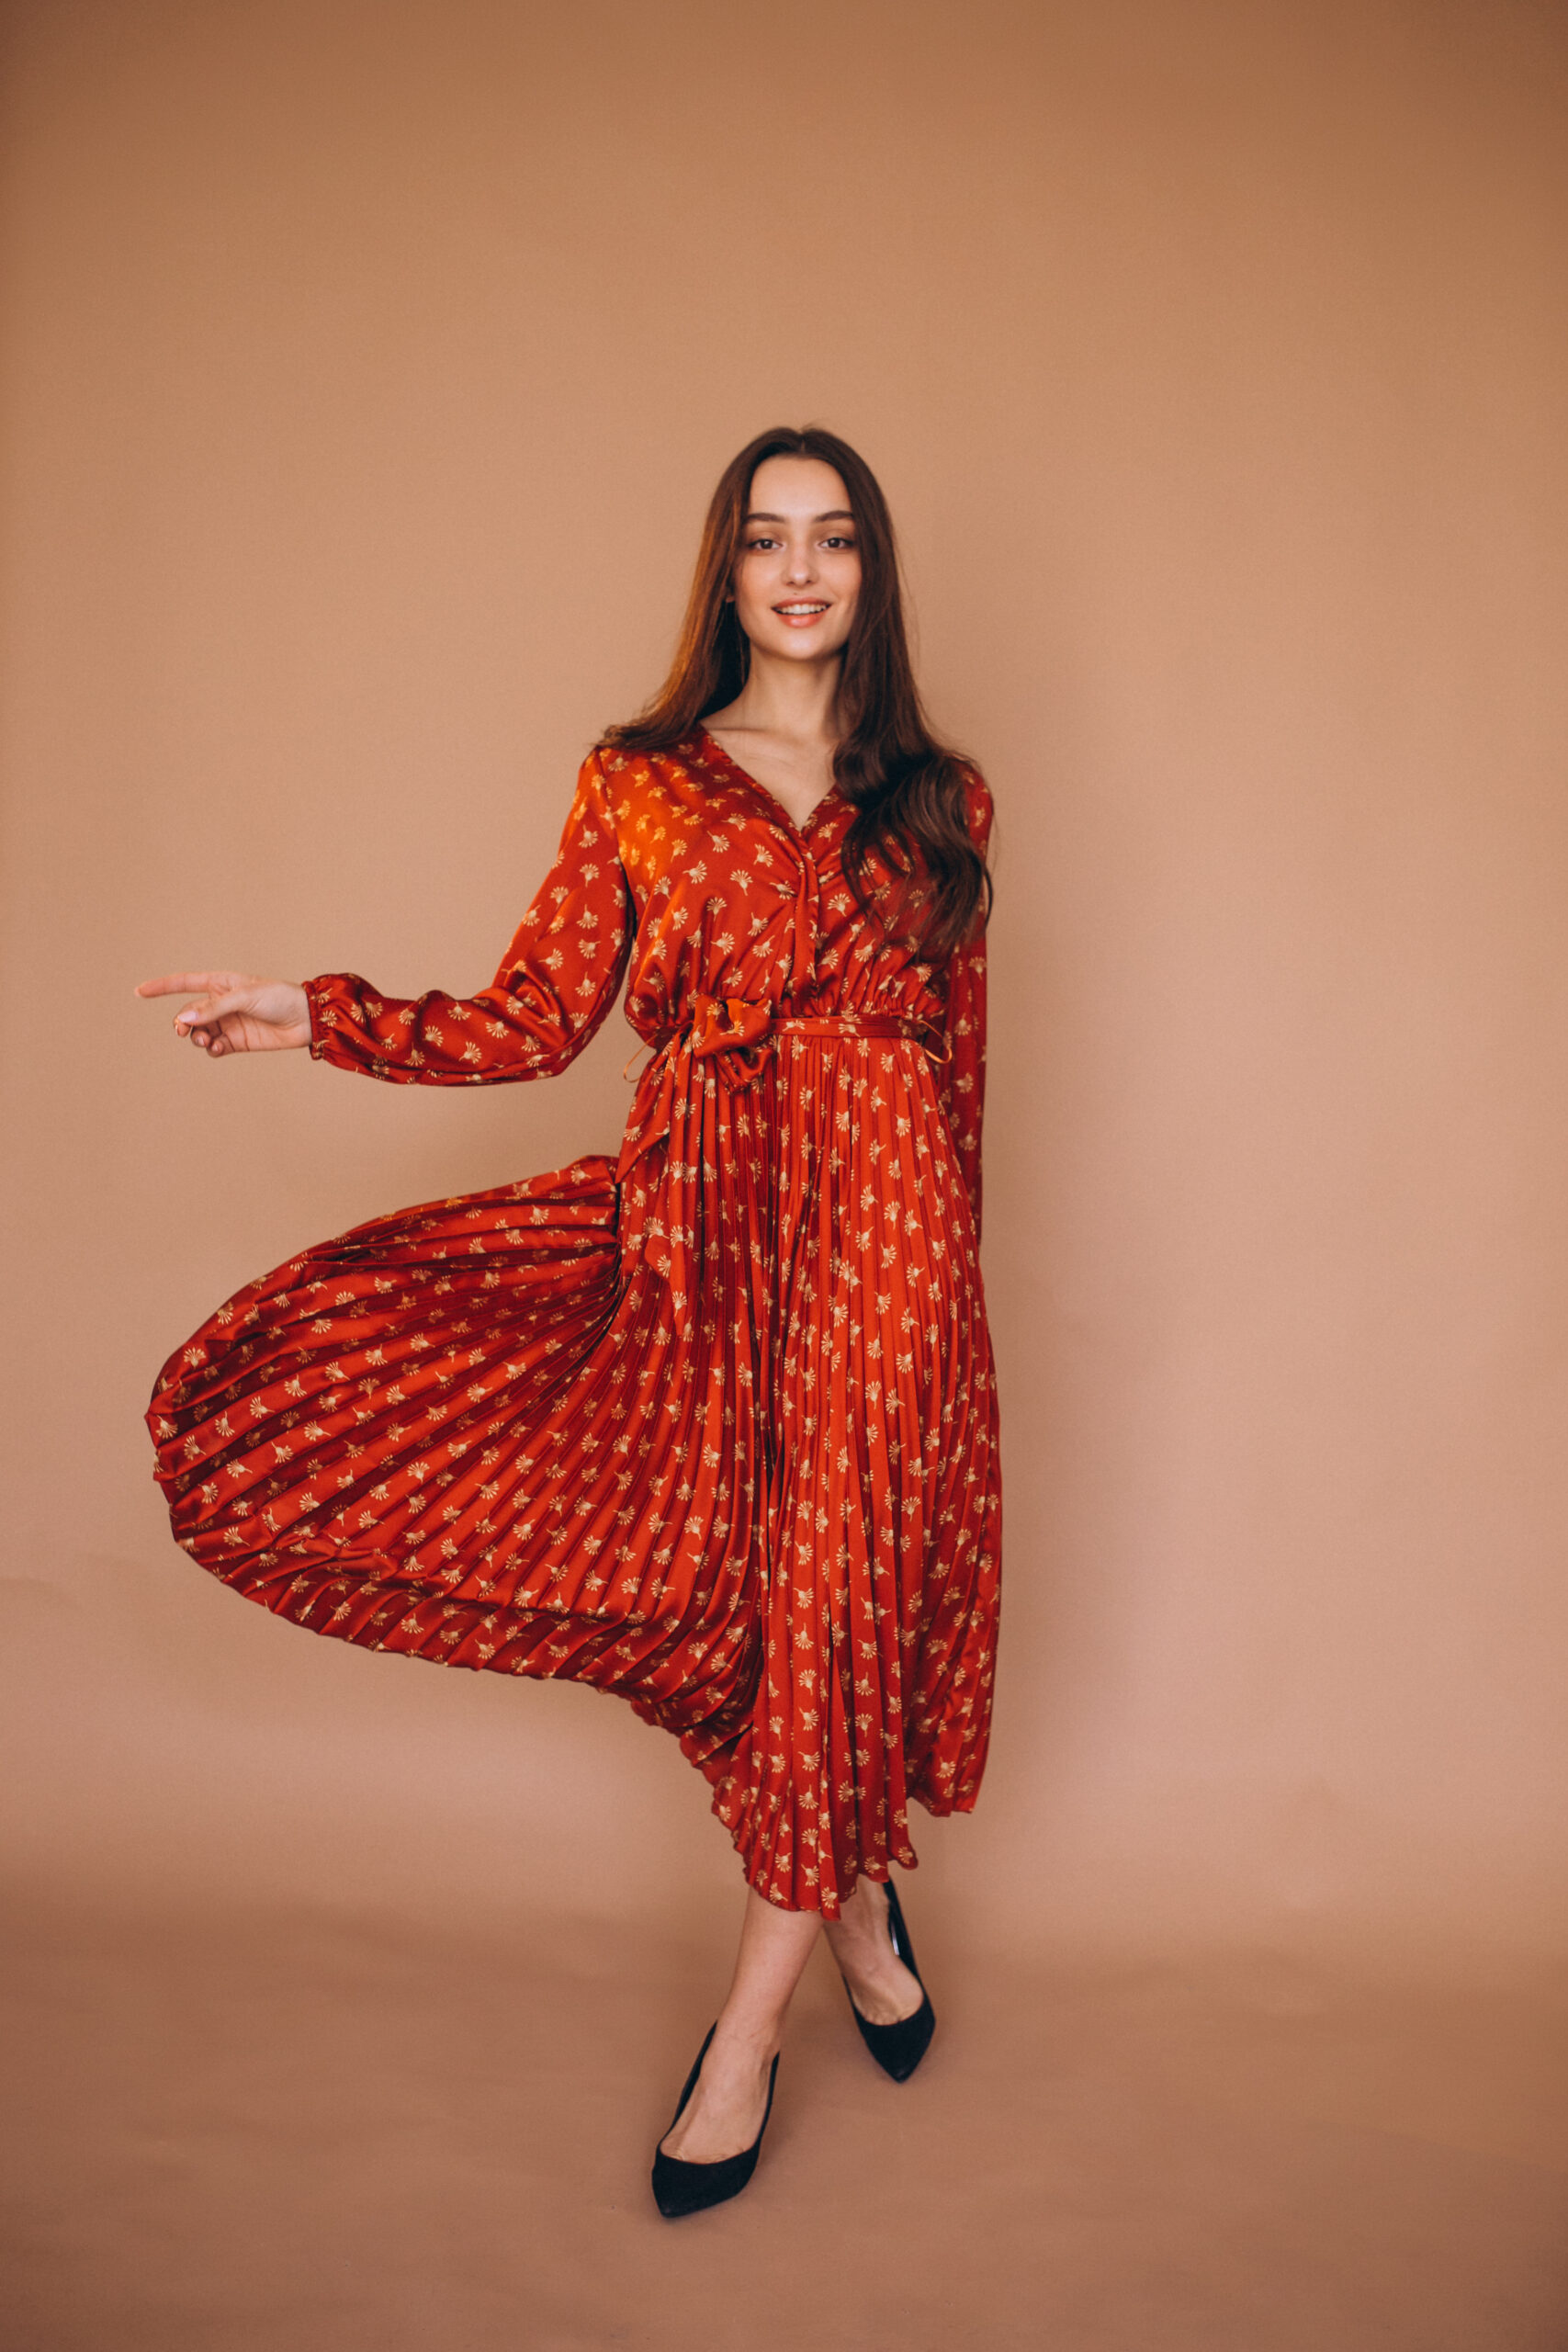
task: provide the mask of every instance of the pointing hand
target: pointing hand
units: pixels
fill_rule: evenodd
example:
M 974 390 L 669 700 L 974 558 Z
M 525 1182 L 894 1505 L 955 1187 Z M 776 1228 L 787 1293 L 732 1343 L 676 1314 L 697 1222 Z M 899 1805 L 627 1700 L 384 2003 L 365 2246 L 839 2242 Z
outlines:
M 175 1033 L 216 1058 L 233 1053 L 281 1050 L 307 1046 L 310 1041 L 309 1006 L 304 989 L 298 984 L 222 970 L 172 974 L 140 983 L 135 994 L 148 998 L 200 991 L 195 1001 L 183 1006 L 175 1018 Z

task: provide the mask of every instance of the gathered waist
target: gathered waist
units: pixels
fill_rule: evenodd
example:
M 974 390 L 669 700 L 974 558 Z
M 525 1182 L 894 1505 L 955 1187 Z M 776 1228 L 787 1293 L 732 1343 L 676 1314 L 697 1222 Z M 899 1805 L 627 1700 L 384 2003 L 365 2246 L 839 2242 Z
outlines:
M 944 1061 L 950 1057 L 944 1041 L 931 1023 L 911 1016 L 867 1012 L 795 1013 L 742 998 L 723 998 L 698 993 L 692 998 L 682 1020 L 668 1025 L 647 1041 L 660 1057 L 673 1046 L 686 1045 L 695 1058 L 734 1055 L 745 1067 L 746 1049 L 777 1035 L 828 1037 L 912 1038 L 924 1045 L 933 1061 Z

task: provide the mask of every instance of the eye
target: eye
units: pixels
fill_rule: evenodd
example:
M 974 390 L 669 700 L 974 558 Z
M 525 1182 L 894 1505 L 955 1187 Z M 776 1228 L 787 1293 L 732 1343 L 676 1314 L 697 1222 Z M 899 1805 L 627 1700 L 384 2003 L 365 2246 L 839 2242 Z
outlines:
M 856 543 L 852 537 L 840 535 L 829 535 L 823 543 L 825 546 L 835 548 L 853 548 Z
M 747 551 L 774 547 L 779 543 L 765 535 L 746 540 Z

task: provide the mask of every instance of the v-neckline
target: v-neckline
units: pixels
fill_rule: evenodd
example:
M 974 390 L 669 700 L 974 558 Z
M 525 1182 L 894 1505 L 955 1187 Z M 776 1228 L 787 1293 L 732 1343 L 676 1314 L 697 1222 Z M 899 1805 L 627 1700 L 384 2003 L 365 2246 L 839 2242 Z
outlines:
M 836 782 L 832 782 L 808 813 L 804 824 L 798 823 L 779 797 L 741 766 L 709 730 L 699 722 L 699 733 L 703 741 L 740 781 L 766 801 L 793 833 L 803 842 L 829 801 L 840 797 Z

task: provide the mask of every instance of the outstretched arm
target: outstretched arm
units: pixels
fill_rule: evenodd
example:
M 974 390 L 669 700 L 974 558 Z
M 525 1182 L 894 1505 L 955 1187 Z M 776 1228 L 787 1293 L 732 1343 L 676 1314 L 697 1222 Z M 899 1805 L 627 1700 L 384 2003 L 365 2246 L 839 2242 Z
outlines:
M 175 1029 L 212 1054 L 308 1045 L 313 1056 L 394 1082 L 452 1084 L 525 1080 L 560 1071 L 581 1051 L 615 1001 L 635 927 L 632 898 L 620 860 L 597 753 L 584 762 L 555 863 L 522 922 L 491 987 L 467 1000 L 433 990 L 412 1001 L 385 997 L 355 974 L 329 974 L 297 985 L 230 973 L 173 975 L 141 985 L 147 997 L 201 988 L 207 992 L 175 1017 Z

